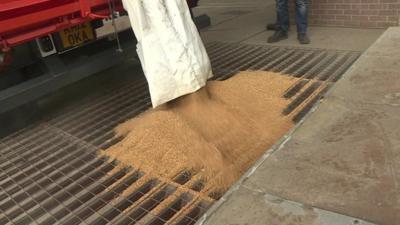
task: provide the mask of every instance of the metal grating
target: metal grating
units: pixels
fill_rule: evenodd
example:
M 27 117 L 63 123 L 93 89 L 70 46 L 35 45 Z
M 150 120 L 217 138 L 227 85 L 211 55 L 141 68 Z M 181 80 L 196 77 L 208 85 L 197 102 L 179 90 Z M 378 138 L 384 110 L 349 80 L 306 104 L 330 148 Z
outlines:
M 179 225 L 194 224 L 223 193 L 214 192 L 204 181 L 197 177 L 195 171 L 184 171 L 167 180 L 147 176 L 143 171 L 139 171 L 134 168 L 124 168 L 117 162 L 97 154 L 99 148 L 106 148 L 120 140 L 114 138 L 113 128 L 118 124 L 147 110 L 151 105 L 146 83 L 144 77 L 137 81 L 119 87 L 105 95 L 77 105 L 47 120 L 26 128 L 0 140 L 0 224 L 89 224 L 93 225 L 104 224 L 175 224 Z M 293 99 L 283 113 L 293 115 L 295 121 L 299 121 L 323 95 L 343 74 L 360 54 L 356 52 L 332 51 L 317 49 L 306 49 L 221 43 L 215 42 L 207 45 L 214 72 L 218 80 L 226 79 L 242 70 L 268 70 L 300 78 L 282 97 Z
M 247 45 L 232 43 L 226 43 L 215 42 L 207 44 L 207 47 L 215 75 L 217 80 L 227 79 L 240 71 L 249 70 L 257 70 L 277 72 L 281 74 L 300 78 L 284 95 L 285 98 L 293 99 L 291 104 L 283 111 L 283 115 L 293 114 L 293 121 L 298 122 L 311 110 L 314 105 L 329 89 L 335 82 L 339 80 L 346 70 L 353 64 L 360 54 L 359 52 L 318 49 L 269 46 L 251 45 Z

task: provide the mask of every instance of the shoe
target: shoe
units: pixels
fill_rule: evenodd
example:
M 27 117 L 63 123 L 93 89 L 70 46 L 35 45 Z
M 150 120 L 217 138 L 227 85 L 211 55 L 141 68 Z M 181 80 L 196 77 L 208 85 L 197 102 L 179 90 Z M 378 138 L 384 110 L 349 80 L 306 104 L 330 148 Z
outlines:
M 288 36 L 287 32 L 280 30 L 276 31 L 271 37 L 269 37 L 267 42 L 270 43 L 275 43 L 288 38 Z
M 298 36 L 298 40 L 300 44 L 310 44 L 310 40 L 307 34 L 305 33 L 299 33 Z
M 272 30 L 277 31 L 278 30 L 278 26 L 275 24 L 267 24 L 266 29 L 268 30 Z

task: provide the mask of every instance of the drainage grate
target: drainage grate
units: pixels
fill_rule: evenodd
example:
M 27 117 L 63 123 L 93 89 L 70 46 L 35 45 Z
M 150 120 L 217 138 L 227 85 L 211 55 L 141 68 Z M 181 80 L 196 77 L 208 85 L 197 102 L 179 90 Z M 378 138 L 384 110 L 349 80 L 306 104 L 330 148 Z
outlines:
M 259 70 L 276 72 L 281 74 L 300 78 L 284 95 L 285 98 L 293 98 L 292 102 L 282 113 L 286 115 L 294 113 L 293 120 L 298 123 L 312 108 L 315 103 L 327 92 L 334 82 L 338 81 L 346 70 L 353 64 L 360 54 L 359 52 L 344 51 L 317 49 L 269 46 L 251 45 L 228 43 L 213 42 L 208 44 L 207 47 L 217 81 L 226 79 L 240 71 L 249 70 Z
M 195 171 L 183 171 L 169 180 L 151 177 L 134 168 L 124 168 L 115 161 L 97 155 L 98 148 L 107 148 L 120 140 L 114 138 L 113 128 L 120 123 L 143 112 L 152 106 L 144 77 L 138 81 L 120 87 L 103 96 L 75 106 L 52 118 L 24 129 L 0 140 L 0 224 L 89 224 L 93 225 L 104 224 L 194 224 L 223 193 L 214 192 L 208 187 L 206 182 L 197 177 Z M 356 52 L 330 51 L 326 50 L 231 44 L 215 42 L 207 46 L 217 80 L 223 80 L 242 70 L 268 70 L 300 78 L 283 96 L 293 100 L 282 113 L 294 115 L 294 120 L 299 121 L 323 95 L 343 74 L 360 54 Z

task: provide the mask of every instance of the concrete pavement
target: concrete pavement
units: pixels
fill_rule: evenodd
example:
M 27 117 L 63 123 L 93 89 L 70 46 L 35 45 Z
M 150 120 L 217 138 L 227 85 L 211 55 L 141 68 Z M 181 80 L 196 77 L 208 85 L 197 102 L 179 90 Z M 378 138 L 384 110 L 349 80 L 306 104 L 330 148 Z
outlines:
M 247 174 L 239 184 L 233 187 L 224 199 L 224 203 L 216 206 L 210 211 L 204 224 L 210 225 L 225 224 L 237 225 L 254 224 L 305 224 L 338 225 L 361 224 L 371 224 L 394 225 L 400 224 L 400 109 L 400 27 L 395 27 L 388 30 L 373 44 L 351 68 L 316 109 L 296 129 L 266 154 L 261 162 Z
M 199 223 L 209 225 L 276 225 L 318 225 L 339 225 L 374 224 L 393 225 L 400 224 L 400 159 L 400 108 L 400 28 L 391 28 L 382 37 L 383 29 L 359 29 L 312 27 L 308 30 L 313 43 L 309 44 L 301 47 L 362 51 L 369 49 L 336 85 L 329 95 L 305 121 L 273 147 L 207 214 Z M 212 17 L 213 26 L 202 31 L 204 42 L 217 41 L 268 45 L 266 38 L 273 33 L 265 30 L 266 23 L 275 21 L 274 0 L 248 0 L 245 5 L 241 0 L 212 0 L 203 0 L 196 14 L 207 13 Z M 289 39 L 275 44 L 279 46 L 300 46 L 297 41 L 295 27 L 291 28 Z

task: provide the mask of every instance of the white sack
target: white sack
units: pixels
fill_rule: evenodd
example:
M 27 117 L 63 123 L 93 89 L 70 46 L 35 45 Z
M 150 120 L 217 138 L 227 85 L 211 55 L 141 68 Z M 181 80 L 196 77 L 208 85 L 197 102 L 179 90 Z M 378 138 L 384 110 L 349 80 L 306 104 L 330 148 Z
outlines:
M 134 33 L 138 41 L 137 50 L 149 87 L 153 107 L 155 107 L 183 95 L 191 93 L 196 91 L 205 85 L 208 78 L 212 77 L 211 65 L 207 53 L 196 28 L 191 18 L 189 9 L 186 0 L 123 0 L 123 4 L 128 13 Z

